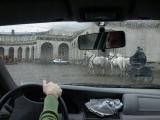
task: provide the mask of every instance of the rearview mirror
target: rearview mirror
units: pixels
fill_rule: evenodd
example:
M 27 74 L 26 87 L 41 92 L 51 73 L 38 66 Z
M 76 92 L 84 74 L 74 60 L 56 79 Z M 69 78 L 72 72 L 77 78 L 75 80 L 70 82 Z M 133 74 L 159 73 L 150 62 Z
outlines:
M 110 32 L 94 33 L 92 34 L 80 35 L 78 39 L 78 46 L 80 50 L 99 50 L 113 48 L 120 48 L 125 46 L 125 33 L 122 31 L 110 31 Z

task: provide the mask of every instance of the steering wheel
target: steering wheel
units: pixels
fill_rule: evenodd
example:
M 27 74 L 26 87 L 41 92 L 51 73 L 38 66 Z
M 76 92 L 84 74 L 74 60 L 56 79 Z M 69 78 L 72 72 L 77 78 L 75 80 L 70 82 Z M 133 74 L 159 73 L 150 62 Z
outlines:
M 0 111 L 2 108 L 9 99 L 13 98 L 15 99 L 22 96 L 28 91 L 34 92 L 31 90 L 41 90 L 39 91 L 38 91 L 42 96 L 43 94 L 42 86 L 40 85 L 32 84 L 28 84 L 30 85 L 25 85 L 18 87 L 15 89 L 11 91 L 10 91 L 3 96 L 0 100 Z M 65 103 L 63 99 L 60 97 L 59 99 L 59 103 L 60 103 L 62 110 L 61 108 L 62 114 L 62 120 L 69 120 L 68 113 L 68 111 Z

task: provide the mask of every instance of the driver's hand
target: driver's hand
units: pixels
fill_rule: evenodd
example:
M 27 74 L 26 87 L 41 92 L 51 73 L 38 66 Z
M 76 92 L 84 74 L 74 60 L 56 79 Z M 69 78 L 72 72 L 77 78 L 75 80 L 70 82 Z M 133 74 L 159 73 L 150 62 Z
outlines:
M 43 80 L 43 92 L 47 95 L 51 95 L 56 97 L 57 98 L 61 96 L 62 92 L 62 90 L 59 85 L 52 82 L 48 82 L 47 84 L 46 80 Z

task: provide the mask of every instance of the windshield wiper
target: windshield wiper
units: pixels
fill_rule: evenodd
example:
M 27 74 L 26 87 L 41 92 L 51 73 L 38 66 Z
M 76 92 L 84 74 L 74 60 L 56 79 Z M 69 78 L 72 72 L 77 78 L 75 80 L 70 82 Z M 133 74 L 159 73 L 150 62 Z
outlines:
M 160 85 L 152 84 L 135 84 L 121 85 L 106 84 L 101 84 L 87 83 L 71 83 L 69 84 L 62 84 L 65 85 L 69 85 L 82 86 L 97 87 L 112 88 L 132 88 L 147 89 L 160 89 Z

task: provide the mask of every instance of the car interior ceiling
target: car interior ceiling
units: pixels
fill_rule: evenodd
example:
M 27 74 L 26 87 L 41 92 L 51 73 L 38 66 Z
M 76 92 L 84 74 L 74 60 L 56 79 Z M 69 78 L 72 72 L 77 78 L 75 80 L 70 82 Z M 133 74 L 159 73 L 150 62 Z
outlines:
M 91 0 L 93 1 L 87 0 L 44 0 L 33 0 L 35 1 L 27 0 L 2 0 L 0 6 L 0 13 L 1 17 L 0 21 L 0 25 L 11 25 L 15 24 L 32 23 L 46 22 L 61 21 L 115 21 L 120 21 L 134 19 L 148 19 L 159 20 L 160 18 L 158 14 L 160 10 L 159 6 L 160 2 L 159 0 L 100 0 L 102 1 L 96 0 Z
M 8 25 L 30 23 L 48 22 L 59 21 L 77 21 L 82 22 L 95 21 L 93 22 L 102 21 L 112 21 L 135 20 L 139 19 L 144 20 L 148 19 L 151 20 L 160 20 L 160 14 L 159 16 L 160 6 L 160 0 L 91 0 L 31 0 L 2 0 L 0 3 L 0 13 L 1 17 L 0 21 L 0 25 Z M 97 88 L 78 86 L 78 87 L 63 85 L 62 86 L 65 92 L 62 97 L 63 97 L 66 103 L 71 117 L 75 120 L 79 119 L 80 120 L 85 119 L 92 120 L 96 120 L 100 119 L 95 115 L 91 114 L 84 105 L 86 102 L 93 98 L 102 98 L 106 97 L 115 99 L 119 99 L 124 102 L 124 106 L 121 114 L 116 114 L 115 116 L 111 116 L 110 119 L 119 119 L 121 115 L 121 118 L 125 120 L 132 120 L 136 119 L 135 115 L 137 115 L 143 118 L 137 120 L 144 120 L 147 118 L 146 115 L 153 117 L 155 114 L 159 120 L 160 107 L 153 108 L 156 104 L 160 104 L 160 94 L 158 90 L 144 90 L 136 89 L 138 90 L 130 89 L 131 90 L 120 88 L 113 89 L 111 88 Z M 0 91 L 2 91 L 2 95 L 10 90 L 16 88 L 16 85 L 12 79 L 9 73 L 3 64 L 4 63 L 0 63 L 0 77 L 1 81 L 0 86 Z M 145 101 L 141 106 L 145 111 L 137 112 L 139 109 L 137 104 L 144 100 Z M 107 119 L 100 118 L 103 120 Z M 132 101 L 132 105 L 130 104 Z M 151 102 L 154 101 L 155 103 Z

